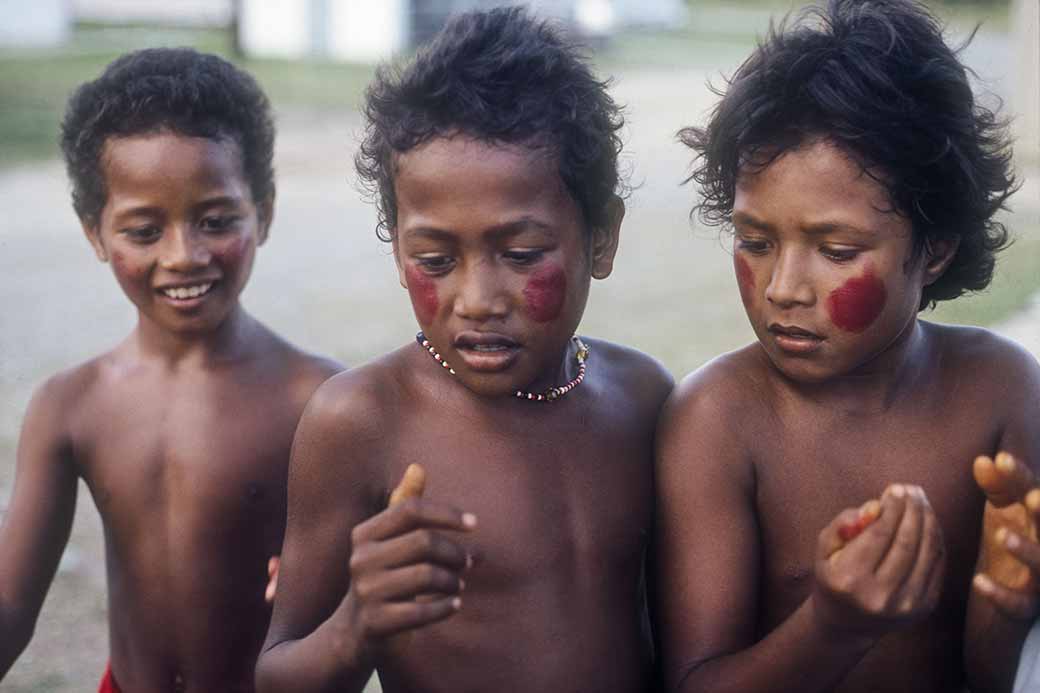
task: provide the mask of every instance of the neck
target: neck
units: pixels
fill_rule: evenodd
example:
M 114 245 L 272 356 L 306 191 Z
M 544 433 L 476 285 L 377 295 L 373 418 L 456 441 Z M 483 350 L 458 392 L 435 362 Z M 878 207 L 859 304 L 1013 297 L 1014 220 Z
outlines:
M 144 315 L 140 315 L 135 335 L 136 346 L 142 355 L 161 360 L 171 366 L 193 363 L 204 364 L 231 360 L 242 356 L 247 350 L 258 323 L 238 305 L 215 330 L 204 332 L 177 333 L 159 326 Z
M 820 383 L 798 383 L 789 381 L 793 389 L 802 396 L 816 403 L 831 409 L 851 414 L 880 413 L 888 410 L 898 401 L 902 393 L 913 388 L 920 371 L 922 360 L 918 356 L 924 347 L 925 336 L 915 316 L 890 344 L 868 361 L 849 373 L 834 377 Z

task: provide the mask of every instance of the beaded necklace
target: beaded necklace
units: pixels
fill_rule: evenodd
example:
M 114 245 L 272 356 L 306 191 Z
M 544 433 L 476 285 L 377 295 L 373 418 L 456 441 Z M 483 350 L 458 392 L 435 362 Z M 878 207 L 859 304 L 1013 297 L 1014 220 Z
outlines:
M 540 393 L 526 392 L 519 390 L 515 391 L 515 397 L 532 401 L 547 402 L 552 402 L 562 397 L 579 385 L 584 379 L 586 371 L 586 364 L 590 351 L 588 346 L 576 334 L 571 338 L 576 346 L 576 360 L 578 364 L 578 374 L 564 385 L 552 387 Z M 432 358 L 451 374 L 455 376 L 455 371 L 442 357 L 425 337 L 424 333 L 420 331 L 416 336 L 417 343 L 430 354 Z

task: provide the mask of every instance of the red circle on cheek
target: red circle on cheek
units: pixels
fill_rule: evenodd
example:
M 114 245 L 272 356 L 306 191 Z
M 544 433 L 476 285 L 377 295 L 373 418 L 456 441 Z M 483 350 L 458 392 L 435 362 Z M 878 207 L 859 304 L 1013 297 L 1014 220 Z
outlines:
M 433 279 L 414 266 L 409 264 L 405 270 L 407 288 L 416 315 L 420 323 L 428 324 L 432 321 L 438 310 L 439 304 L 436 285 Z
M 845 331 L 856 333 L 864 331 L 874 322 L 884 309 L 888 295 L 883 282 L 874 276 L 872 270 L 868 269 L 864 275 L 850 279 L 828 295 L 827 306 L 832 322 Z
M 753 303 L 754 297 L 755 281 L 753 272 L 749 264 L 746 259 L 740 256 L 734 256 L 734 262 L 738 286 L 743 304 L 748 307 Z
M 565 272 L 559 265 L 551 264 L 543 267 L 534 272 L 526 283 L 523 293 L 527 314 L 537 322 L 549 322 L 559 317 L 565 301 L 567 280 Z

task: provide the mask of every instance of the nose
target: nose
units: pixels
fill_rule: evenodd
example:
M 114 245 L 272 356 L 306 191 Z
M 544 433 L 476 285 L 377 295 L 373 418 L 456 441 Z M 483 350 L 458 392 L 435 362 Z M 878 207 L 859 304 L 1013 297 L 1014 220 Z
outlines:
M 504 316 L 508 313 L 508 299 L 502 283 L 495 270 L 492 262 L 477 262 L 461 271 L 457 271 L 458 280 L 457 291 L 454 302 L 454 311 L 457 316 L 468 320 L 481 321 Z
M 175 226 L 164 235 L 162 252 L 160 263 L 164 269 L 177 272 L 187 272 L 203 267 L 211 261 L 211 254 L 200 234 L 191 229 Z
M 780 253 L 774 266 L 770 280 L 765 292 L 766 300 L 779 307 L 784 308 L 799 305 L 809 306 L 813 304 L 815 296 L 809 278 L 809 258 L 795 249 L 784 249 Z

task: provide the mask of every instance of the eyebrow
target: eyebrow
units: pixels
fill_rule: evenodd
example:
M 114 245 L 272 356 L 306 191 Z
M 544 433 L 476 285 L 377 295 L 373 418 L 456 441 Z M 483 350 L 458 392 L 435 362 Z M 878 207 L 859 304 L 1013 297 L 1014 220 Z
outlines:
M 874 236 L 873 232 L 861 228 L 852 224 L 834 221 L 824 221 L 800 227 L 801 231 L 812 236 L 824 235 L 837 232 L 849 232 L 859 235 L 867 235 Z M 745 212 L 735 212 L 732 216 L 732 223 L 748 226 L 761 231 L 773 232 L 775 227 L 768 222 L 760 220 Z
M 555 231 L 553 227 L 531 216 L 525 216 L 518 219 L 489 227 L 483 230 L 482 235 L 497 239 L 513 236 L 533 228 L 551 235 L 555 236 Z M 408 234 L 438 240 L 451 240 L 455 238 L 455 234 L 448 230 L 427 226 L 420 226 L 415 228 L 406 230 Z

